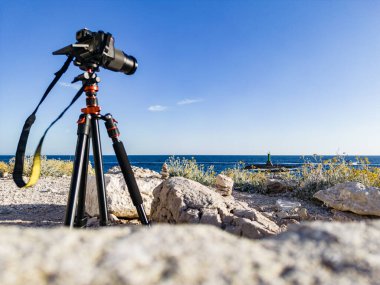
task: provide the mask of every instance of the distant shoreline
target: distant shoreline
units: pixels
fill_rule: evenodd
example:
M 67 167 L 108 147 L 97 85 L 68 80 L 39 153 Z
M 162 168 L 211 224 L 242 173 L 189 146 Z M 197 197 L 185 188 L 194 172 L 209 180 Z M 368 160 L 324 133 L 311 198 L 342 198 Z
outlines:
M 267 154 L 263 155 L 174 155 L 176 157 L 181 159 L 184 158 L 190 160 L 194 158 L 198 165 L 202 165 L 206 168 L 213 166 L 215 171 L 218 173 L 228 168 L 232 168 L 236 167 L 238 163 L 242 162 L 246 165 L 263 164 L 267 161 Z M 316 156 L 310 155 L 306 156 L 302 155 L 271 155 L 272 164 L 280 164 L 284 165 L 288 164 L 295 165 L 301 165 L 306 162 L 317 163 L 323 160 L 331 159 L 338 156 L 334 155 L 326 155 Z M 160 173 L 162 164 L 173 155 L 128 155 L 131 163 L 131 164 L 138 167 L 150 169 Z M 349 155 L 345 155 L 344 160 L 352 162 L 356 162 L 357 158 L 368 158 L 370 165 L 373 166 L 380 167 L 380 156 L 367 156 L 363 155 L 359 156 Z M 107 171 L 114 166 L 118 165 L 117 160 L 115 155 L 103 155 L 103 162 L 104 170 Z M 72 161 L 74 160 L 74 155 L 45 155 L 49 159 L 67 160 Z M 15 155 L 0 155 L 0 161 L 9 162 Z M 93 164 L 93 158 L 91 155 L 90 160 Z

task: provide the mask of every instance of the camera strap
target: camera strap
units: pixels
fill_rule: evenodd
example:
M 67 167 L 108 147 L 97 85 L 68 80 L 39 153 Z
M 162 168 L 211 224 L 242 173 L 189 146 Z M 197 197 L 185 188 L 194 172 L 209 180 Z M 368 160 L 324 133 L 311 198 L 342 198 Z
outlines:
M 35 184 L 38 180 L 40 175 L 41 167 L 41 151 L 43 142 L 46 135 L 48 131 L 64 114 L 75 102 L 81 95 L 83 93 L 84 87 L 79 90 L 70 103 L 61 113 L 49 126 L 45 131 L 41 138 L 34 154 L 32 170 L 31 171 L 31 175 L 28 182 L 26 184 L 22 178 L 24 167 L 24 162 L 25 152 L 30 130 L 35 121 L 38 109 L 43 102 L 46 98 L 49 93 L 58 81 L 68 68 L 73 58 L 70 55 L 64 64 L 59 71 L 55 73 L 55 77 L 46 90 L 37 106 L 30 116 L 26 120 L 23 127 L 18 144 L 16 152 L 15 163 L 13 173 L 13 179 L 16 184 L 19 188 L 24 188 L 29 187 Z

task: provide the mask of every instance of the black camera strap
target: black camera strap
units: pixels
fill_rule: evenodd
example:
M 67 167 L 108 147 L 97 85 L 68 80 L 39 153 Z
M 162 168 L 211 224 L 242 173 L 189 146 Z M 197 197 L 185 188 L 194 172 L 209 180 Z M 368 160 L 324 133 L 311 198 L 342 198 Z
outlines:
M 13 179 L 18 187 L 29 187 L 35 184 L 38 180 L 40 175 L 41 165 L 41 150 L 44 139 L 48 131 L 64 114 L 75 102 L 79 98 L 83 92 L 84 86 L 79 90 L 70 103 L 62 112 L 49 126 L 45 131 L 41 138 L 34 154 L 33 163 L 31 174 L 29 181 L 25 183 L 22 176 L 23 175 L 24 163 L 25 152 L 30 130 L 35 121 L 38 109 L 43 102 L 46 98 L 49 93 L 58 81 L 68 68 L 73 58 L 70 55 L 64 64 L 59 71 L 55 73 L 55 77 L 46 90 L 37 106 L 30 116 L 26 120 L 23 127 L 18 144 L 16 152 L 15 163 L 13 173 Z

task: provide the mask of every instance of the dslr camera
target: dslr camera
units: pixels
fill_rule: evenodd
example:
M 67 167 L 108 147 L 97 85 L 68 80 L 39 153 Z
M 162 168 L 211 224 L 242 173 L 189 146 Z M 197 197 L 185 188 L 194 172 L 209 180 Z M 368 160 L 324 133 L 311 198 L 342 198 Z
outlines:
M 114 47 L 114 39 L 112 35 L 103 31 L 93 32 L 87 29 L 81 29 L 76 34 L 76 38 L 77 42 L 67 46 L 54 52 L 53 55 L 63 55 L 72 56 L 74 59 L 74 64 L 78 66 L 83 70 L 89 68 L 98 69 L 99 66 L 112 71 L 123 72 L 124 74 L 131 75 L 135 72 L 138 66 L 137 60 L 132 56 L 126 54 L 122 51 Z

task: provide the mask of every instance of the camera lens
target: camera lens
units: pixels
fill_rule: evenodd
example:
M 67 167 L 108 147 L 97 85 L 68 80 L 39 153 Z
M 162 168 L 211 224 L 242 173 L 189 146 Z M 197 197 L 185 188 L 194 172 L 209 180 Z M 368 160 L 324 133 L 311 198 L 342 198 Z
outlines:
M 130 56 L 126 54 L 122 51 L 117 49 L 115 49 L 115 58 L 107 63 L 105 66 L 108 69 L 114 71 L 122 72 L 128 75 L 132 75 L 136 70 L 138 66 L 137 60 L 132 56 Z

